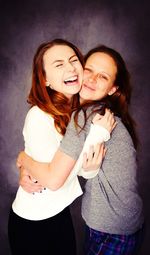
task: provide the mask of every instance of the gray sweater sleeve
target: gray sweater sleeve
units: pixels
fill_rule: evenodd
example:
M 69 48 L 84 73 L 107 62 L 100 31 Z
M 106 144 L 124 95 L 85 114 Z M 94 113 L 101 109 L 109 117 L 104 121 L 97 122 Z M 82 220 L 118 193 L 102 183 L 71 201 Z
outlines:
M 60 144 L 60 145 L 59 149 L 74 159 L 77 160 L 82 150 L 87 134 L 87 132 L 89 129 L 90 125 L 89 123 L 88 130 L 87 129 L 87 127 L 81 132 L 78 131 L 81 130 L 75 127 L 74 119 L 74 115 L 73 113 L 70 121 L 67 127 L 66 133 L 65 134 Z M 83 119 L 83 114 L 84 113 L 80 112 L 79 117 L 79 122 L 82 128 L 84 117 Z
M 81 132 L 78 132 L 74 125 L 74 121 L 72 117 L 69 127 L 67 127 L 67 131 L 60 147 L 61 150 L 66 153 L 73 158 L 76 159 L 80 156 L 81 160 L 82 161 L 84 152 L 88 153 L 90 146 L 93 145 L 93 146 L 97 144 L 97 143 L 101 143 L 109 140 L 110 139 L 110 135 L 109 131 L 102 126 L 101 125 L 91 124 L 91 126 L 89 120 L 88 122 L 88 128 L 89 126 L 90 124 L 90 130 L 88 129 L 89 131 L 87 135 L 87 124 L 86 127 L 82 130 L 79 131 Z M 79 114 L 80 120 L 82 116 L 82 122 L 84 119 L 81 114 L 84 114 L 81 112 L 80 116 Z M 80 123 L 84 124 L 80 121 L 79 123 Z M 83 147 L 82 151 L 81 153 L 81 149 Z M 86 137 L 86 141 L 85 138 L 85 136 Z M 82 167 L 82 162 L 81 164 Z

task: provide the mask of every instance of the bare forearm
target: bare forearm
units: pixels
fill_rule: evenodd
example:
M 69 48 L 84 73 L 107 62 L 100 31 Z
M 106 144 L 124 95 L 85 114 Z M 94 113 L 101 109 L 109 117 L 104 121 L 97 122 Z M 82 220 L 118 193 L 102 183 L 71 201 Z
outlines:
M 44 163 L 38 162 L 34 160 L 22 151 L 19 156 L 19 161 L 20 165 L 21 165 L 28 170 L 29 174 L 30 174 L 43 186 L 48 188 L 52 190 L 56 190 L 60 188 L 63 185 L 71 171 L 75 163 L 75 160 L 74 160 L 70 157 L 62 152 L 58 150 L 53 159 L 52 162 L 48 163 Z
M 44 163 L 38 162 L 34 160 L 33 159 L 28 157 L 24 163 L 23 163 L 27 170 L 28 170 L 29 174 L 33 176 L 33 178 L 37 180 L 39 183 L 45 187 L 49 188 L 53 190 L 53 186 L 51 186 L 50 170 L 50 166 L 49 163 Z

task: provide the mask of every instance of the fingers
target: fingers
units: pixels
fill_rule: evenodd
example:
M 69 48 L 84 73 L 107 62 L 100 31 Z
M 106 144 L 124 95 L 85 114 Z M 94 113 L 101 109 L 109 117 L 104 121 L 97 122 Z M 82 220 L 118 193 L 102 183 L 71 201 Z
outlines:
M 101 162 L 101 166 L 103 161 L 103 160 L 106 154 L 107 150 L 104 146 L 104 144 L 102 144 L 100 148 L 99 153 L 97 159 L 97 163 L 98 161 L 100 165 Z
M 93 161 L 94 159 L 97 163 L 97 159 L 99 162 L 100 155 L 102 155 L 104 148 L 104 143 L 98 144 L 100 143 L 96 144 L 95 148 L 94 146 L 93 157 Z
M 83 156 L 83 162 L 82 166 L 85 170 L 86 169 L 88 157 L 87 159 L 87 153 L 84 153 Z
M 107 122 L 108 121 L 109 128 L 110 134 L 115 127 L 116 127 L 117 123 L 113 113 L 111 111 L 108 116 Z
M 106 149 L 104 145 L 104 143 L 100 143 L 102 144 L 97 144 L 97 152 L 95 153 L 96 157 L 95 159 L 97 164 L 99 164 L 100 167 L 101 165 L 106 153 Z
M 31 193 L 40 192 L 44 189 L 43 188 L 40 184 L 36 183 L 35 183 L 31 181 L 30 180 L 29 176 L 24 176 L 24 177 L 20 179 L 19 183 L 26 192 Z
M 19 181 L 20 186 L 22 186 L 22 187 L 26 192 L 31 193 L 40 192 L 40 194 L 43 189 L 44 189 L 42 185 L 41 185 L 32 178 L 25 169 L 21 168 L 20 170 Z
M 111 131 L 116 127 L 117 123 L 117 122 L 116 120 L 112 126 L 112 130 Z
M 23 167 L 21 167 L 23 166 L 19 167 L 20 172 L 20 176 L 25 176 L 25 175 L 29 176 L 29 172 Z
M 112 122 L 110 123 L 114 122 L 114 113 L 109 110 L 111 109 L 106 109 L 104 116 L 107 120 L 108 121 Z
M 94 150 L 94 146 L 92 146 L 94 145 L 90 146 L 87 159 L 90 163 L 91 160 L 93 160 L 94 152 L 95 154 Z
M 111 133 L 113 129 L 114 129 L 116 125 L 116 121 L 113 113 L 111 112 L 110 111 L 107 117 L 108 127 L 108 128 L 110 132 Z
M 116 124 L 117 124 L 113 113 L 108 109 L 106 109 L 105 112 L 104 116 L 102 116 L 98 114 L 95 115 L 95 119 L 93 119 L 94 122 L 92 123 L 103 126 L 106 129 L 111 133 L 114 128 L 115 128 Z
M 20 179 L 19 183 L 26 192 L 31 193 L 39 192 L 41 193 L 44 188 L 39 184 L 37 183 L 33 183 L 35 182 L 30 181 L 30 178 L 26 176 L 27 177 L 22 177 L 24 178 Z
M 18 168 L 22 167 L 21 166 L 21 162 L 17 161 L 16 162 L 17 169 Z
M 104 116 L 97 113 L 94 117 L 92 121 L 93 124 L 97 121 L 101 119 L 101 118 Z
M 25 152 L 22 151 L 20 152 L 19 153 L 16 160 L 16 164 L 17 168 L 20 168 L 22 165 L 22 154 Z
M 90 146 L 88 154 L 86 153 L 84 153 L 83 158 L 83 167 L 86 171 L 93 170 L 97 170 L 101 165 L 104 157 L 106 153 L 106 150 L 103 143 L 101 144 L 97 144 L 94 146 Z

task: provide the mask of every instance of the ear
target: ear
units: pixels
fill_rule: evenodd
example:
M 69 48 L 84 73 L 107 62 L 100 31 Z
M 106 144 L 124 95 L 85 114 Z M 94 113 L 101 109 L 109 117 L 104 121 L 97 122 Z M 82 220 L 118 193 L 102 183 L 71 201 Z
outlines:
M 117 91 L 118 88 L 119 87 L 114 85 L 110 90 L 108 93 L 109 96 L 112 95 Z

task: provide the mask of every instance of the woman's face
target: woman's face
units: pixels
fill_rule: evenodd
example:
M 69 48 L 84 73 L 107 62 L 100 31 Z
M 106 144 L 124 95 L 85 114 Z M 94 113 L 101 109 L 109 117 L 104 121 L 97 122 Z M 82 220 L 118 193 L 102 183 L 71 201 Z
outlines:
M 64 45 L 56 45 L 46 51 L 43 57 L 44 67 L 46 73 L 46 77 L 47 83 L 49 83 L 51 88 L 59 92 L 63 93 L 66 97 L 71 98 L 74 94 L 78 93 L 81 87 L 83 76 L 83 69 L 81 64 L 73 49 L 68 46 Z
M 114 84 L 117 72 L 117 68 L 115 63 L 113 59 L 108 54 L 99 52 L 96 52 L 91 55 L 87 60 L 85 66 L 83 80 L 83 84 L 80 93 L 81 101 L 88 100 L 100 100 L 107 96 L 108 95 L 112 95 L 117 89 L 118 88 Z

